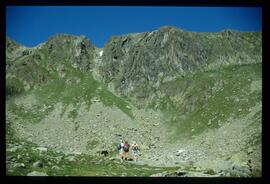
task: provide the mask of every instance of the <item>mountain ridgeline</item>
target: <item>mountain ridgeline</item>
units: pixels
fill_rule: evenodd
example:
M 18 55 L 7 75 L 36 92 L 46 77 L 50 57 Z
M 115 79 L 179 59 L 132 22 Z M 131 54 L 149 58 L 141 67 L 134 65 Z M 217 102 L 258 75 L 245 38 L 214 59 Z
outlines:
M 67 154 L 78 152 L 96 157 L 98 153 L 105 150 L 110 154 L 114 154 L 116 144 L 120 138 L 137 141 L 143 150 L 142 163 L 154 166 L 175 166 L 188 164 L 187 168 L 196 167 L 198 172 L 206 168 L 222 176 L 257 176 L 261 174 L 261 90 L 262 37 L 261 32 L 243 32 L 232 30 L 228 30 L 212 33 L 202 33 L 190 32 L 170 26 L 165 26 L 151 32 L 134 33 L 118 36 L 112 36 L 103 48 L 98 48 L 94 45 L 84 36 L 76 36 L 65 34 L 59 34 L 52 36 L 49 40 L 34 47 L 28 48 L 16 42 L 10 38 L 6 38 L 6 123 L 8 140 L 12 140 L 8 145 L 12 146 L 14 140 L 21 140 L 41 146 Z M 11 160 L 8 169 L 15 170 Z M 19 168 L 18 173 L 28 174 Z M 50 174 L 50 169 L 46 165 L 46 169 Z M 12 155 L 12 150 L 6 153 Z M 7 172 L 12 175 L 12 171 Z
M 244 33 L 228 30 L 218 33 L 198 33 L 186 32 L 173 27 L 163 27 L 158 30 L 139 34 L 131 34 L 123 36 L 111 38 L 104 48 L 104 53 L 102 57 L 102 64 L 98 68 L 102 80 L 118 93 L 130 97 L 134 97 L 134 101 L 145 102 L 153 92 L 157 90 L 163 82 L 169 81 L 178 76 L 184 75 L 189 72 L 201 70 L 201 71 L 218 68 L 218 67 L 231 64 L 235 65 L 240 64 L 256 63 L 261 61 L 261 38 L 260 33 Z
M 47 71 L 54 70 L 65 70 L 63 65 L 71 65 L 75 68 L 85 71 L 93 72 L 94 77 L 102 81 L 113 91 L 120 95 L 124 95 L 135 100 L 133 101 L 145 103 L 149 99 L 150 95 L 157 91 L 161 84 L 191 72 L 212 70 L 217 69 L 223 66 L 248 64 L 253 63 L 260 63 L 262 58 L 261 36 L 261 32 L 240 32 L 232 30 L 227 30 L 217 33 L 196 33 L 184 31 L 175 27 L 164 26 L 156 31 L 118 36 L 112 36 L 103 49 L 98 49 L 88 40 L 83 36 L 73 36 L 64 34 L 60 34 L 52 37 L 45 43 L 33 48 L 28 49 L 16 43 L 10 39 L 7 39 L 7 72 L 15 73 L 19 76 L 21 72 L 16 71 L 15 67 L 8 70 L 11 65 L 26 65 L 29 67 L 36 65 L 39 61 L 48 60 L 48 63 L 41 62 L 40 64 L 47 68 Z M 35 77 L 25 76 L 22 74 L 28 82 L 33 83 Z M 11 60 L 20 60 L 23 62 L 16 64 Z M 48 76 L 44 74 L 41 78 L 45 80 Z M 31 72 L 26 75 L 31 75 Z

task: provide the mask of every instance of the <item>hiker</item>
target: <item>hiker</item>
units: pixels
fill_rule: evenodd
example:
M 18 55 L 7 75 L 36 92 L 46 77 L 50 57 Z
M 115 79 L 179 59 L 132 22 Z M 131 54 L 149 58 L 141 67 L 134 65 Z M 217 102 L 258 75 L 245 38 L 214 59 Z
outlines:
M 117 147 L 117 148 L 119 152 L 119 157 L 123 160 L 124 155 L 123 150 L 124 146 L 124 142 L 125 141 L 121 140 Z
M 127 160 L 128 159 L 128 155 L 130 144 L 129 146 L 128 141 L 125 141 L 123 149 L 124 151 L 124 159 Z
M 139 149 L 138 144 L 134 141 L 131 147 L 133 156 L 133 159 L 136 163 L 138 159 Z

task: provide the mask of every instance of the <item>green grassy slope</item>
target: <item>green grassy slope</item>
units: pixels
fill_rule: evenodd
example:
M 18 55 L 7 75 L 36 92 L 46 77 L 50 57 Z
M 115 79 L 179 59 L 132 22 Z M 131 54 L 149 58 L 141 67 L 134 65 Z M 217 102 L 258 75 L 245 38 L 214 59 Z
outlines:
M 165 94 L 165 96 L 153 100 L 151 107 L 157 107 L 163 110 L 168 116 L 168 125 L 176 129 L 175 134 L 176 132 L 177 137 L 189 137 L 193 135 L 197 135 L 210 128 L 217 128 L 221 126 L 223 122 L 230 118 L 240 118 L 245 116 L 256 104 L 261 103 L 261 64 L 249 64 L 251 65 L 231 66 L 219 70 L 215 70 L 186 75 L 185 77 L 177 79 L 173 81 L 165 83 L 161 85 L 161 93 Z M 255 122 L 260 122 L 259 118 L 255 118 Z
M 60 102 L 67 106 L 71 103 L 77 109 L 83 103 L 87 104 L 89 108 L 93 98 L 97 99 L 107 106 L 115 105 L 125 113 L 131 117 L 132 117 L 132 112 L 130 108 L 128 108 L 128 102 L 116 96 L 109 91 L 101 84 L 92 78 L 88 73 L 80 72 L 70 67 L 69 70 L 64 78 L 59 77 L 57 74 L 53 74 L 50 78 L 50 80 L 44 84 L 36 87 L 32 90 L 26 93 L 32 93 L 35 97 L 37 99 L 37 103 L 32 106 L 31 109 L 25 110 L 21 104 L 21 106 L 14 104 L 12 98 L 6 103 L 10 104 L 10 109 L 18 115 L 28 121 L 37 122 L 44 118 L 46 114 L 52 111 L 56 103 Z M 71 115 L 75 119 L 78 112 L 75 109 Z M 38 109 L 45 106 L 47 106 L 46 111 L 42 112 Z
M 97 98 L 106 105 L 110 106 L 114 105 L 130 116 L 132 116 L 131 110 L 127 108 L 128 102 L 116 96 L 107 90 L 102 84 L 97 81 L 93 79 L 91 75 L 87 73 L 81 72 L 71 67 L 70 67 L 66 73 L 67 74 L 64 78 L 60 78 L 56 75 L 53 80 L 40 87 L 34 92 L 40 104 L 47 104 L 45 105 L 54 104 L 60 101 L 66 105 L 73 104 L 75 107 L 80 104 L 84 102 L 90 107 L 91 103 L 91 99 Z

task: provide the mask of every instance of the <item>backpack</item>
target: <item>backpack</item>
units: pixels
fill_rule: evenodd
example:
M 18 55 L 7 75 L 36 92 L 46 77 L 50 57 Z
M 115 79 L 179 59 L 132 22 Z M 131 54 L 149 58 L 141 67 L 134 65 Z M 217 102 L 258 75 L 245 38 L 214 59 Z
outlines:
M 129 151 L 129 144 L 125 144 L 123 148 L 124 148 L 124 151 Z
M 120 142 L 117 146 L 117 149 L 120 150 L 121 148 L 121 144 Z
M 138 146 L 134 146 L 133 149 L 135 151 L 139 151 L 139 150 Z

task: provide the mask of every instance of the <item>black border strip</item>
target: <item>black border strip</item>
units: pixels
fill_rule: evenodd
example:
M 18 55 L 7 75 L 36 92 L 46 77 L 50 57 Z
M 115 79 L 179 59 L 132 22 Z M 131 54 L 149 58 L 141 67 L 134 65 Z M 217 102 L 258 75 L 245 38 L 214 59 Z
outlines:
M 8 0 L 6 4 L 9 5 L 63 5 L 67 6 L 74 5 L 88 5 L 97 6 L 101 5 L 112 6 L 209 6 L 238 6 L 245 7 L 262 6 L 263 2 L 265 2 L 266 1 L 250 0 L 229 0 L 225 1 L 217 0 L 166 0 L 125 0 L 100 0 L 88 1 L 78 0 L 80 1 L 72 0 L 33 0 L 34 1 L 28 0 Z
M 266 91 L 267 68 L 269 57 L 267 49 L 269 49 L 269 44 L 267 45 L 268 36 L 266 31 L 270 30 L 270 26 L 266 22 L 267 18 L 270 19 L 267 15 L 268 11 L 266 11 L 266 1 L 251 0 L 247 1 L 243 0 L 230 0 L 226 1 L 214 0 L 180 0 L 182 1 L 166 0 L 147 1 L 141 0 L 128 0 L 124 1 L 118 0 L 101 0 L 87 1 L 77 0 L 79 1 L 71 0 L 15 0 L 9 0 L 4 2 L 4 6 L 1 6 L 2 29 L 0 34 L 2 39 L 1 52 L 3 59 L 5 58 L 5 37 L 6 33 L 5 24 L 5 7 L 17 5 L 18 6 L 26 5 L 37 6 L 49 5 L 70 6 L 75 5 L 90 6 L 185 6 L 226 7 L 263 7 L 263 29 L 262 33 L 263 41 L 263 61 L 262 65 L 263 73 L 263 88 L 262 101 L 263 107 L 262 111 L 263 115 L 262 118 L 263 122 L 262 135 L 263 140 L 262 141 L 263 154 L 262 161 L 262 178 L 155 178 L 133 177 L 57 177 L 16 177 L 6 176 L 5 171 L 5 121 L 0 123 L 1 129 L 1 162 L 1 177 L 9 183 L 51 183 L 115 183 L 152 183 L 217 183 L 215 184 L 224 183 L 232 184 L 237 183 L 266 183 L 270 183 L 268 168 L 269 166 L 269 157 L 268 150 L 266 148 L 267 143 L 270 139 L 269 133 L 267 133 L 269 126 L 269 120 L 267 116 L 268 108 L 268 103 L 265 101 L 269 100 L 268 94 Z M 1 121 L 5 115 L 5 96 L 4 85 L 3 88 L 1 98 L 4 99 L 0 101 L 4 104 L 1 107 L 2 116 Z M 0 63 L 4 65 L 0 68 L 2 71 L 1 84 L 5 85 L 5 66 L 4 61 Z

